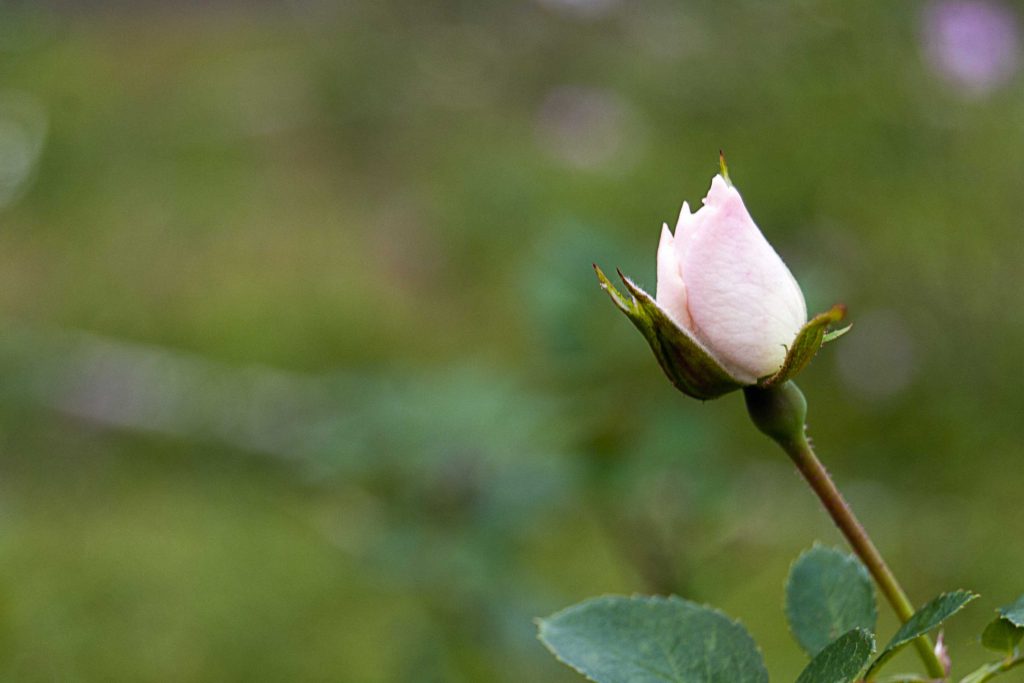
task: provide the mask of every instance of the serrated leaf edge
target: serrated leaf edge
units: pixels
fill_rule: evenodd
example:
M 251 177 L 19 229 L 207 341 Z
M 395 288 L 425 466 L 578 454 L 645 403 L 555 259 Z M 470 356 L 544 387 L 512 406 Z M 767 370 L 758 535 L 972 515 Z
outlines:
M 958 589 L 951 591 L 944 592 L 929 601 L 915 612 L 911 619 L 933 603 L 951 595 L 960 594 L 965 594 L 966 599 L 954 609 L 943 617 L 940 621 L 922 632 L 897 642 L 897 637 L 903 626 L 899 629 L 875 660 L 867 669 L 865 676 L 866 680 L 871 678 L 871 674 L 883 665 L 902 648 L 913 642 L 915 638 L 926 634 L 943 623 L 961 610 L 980 595 L 967 589 Z

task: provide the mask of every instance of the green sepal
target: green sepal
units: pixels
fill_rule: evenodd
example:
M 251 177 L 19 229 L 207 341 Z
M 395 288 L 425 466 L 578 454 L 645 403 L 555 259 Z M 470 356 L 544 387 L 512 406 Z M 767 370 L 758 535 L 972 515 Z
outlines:
M 822 345 L 829 343 L 843 336 L 852 328 L 853 324 L 849 324 L 839 329 L 829 331 L 824 334 L 822 340 Z
M 628 299 L 614 287 L 596 263 L 594 267 L 601 285 L 616 305 L 632 322 L 645 337 L 664 372 L 675 386 L 686 395 L 703 400 L 713 399 L 742 387 L 703 346 L 686 331 L 677 326 L 646 292 L 619 271 L 618 273 L 632 297 Z
M 829 332 L 828 327 L 843 320 L 846 314 L 846 306 L 837 304 L 827 311 L 817 315 L 805 324 L 788 350 L 784 362 L 777 372 L 758 380 L 758 386 L 768 387 L 780 384 L 796 376 L 806 367 L 824 343 L 831 341 L 846 333 L 852 326 Z

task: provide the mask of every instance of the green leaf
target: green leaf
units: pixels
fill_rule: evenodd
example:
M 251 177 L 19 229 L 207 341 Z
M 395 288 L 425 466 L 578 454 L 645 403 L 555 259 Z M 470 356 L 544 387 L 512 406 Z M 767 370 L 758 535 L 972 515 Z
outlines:
M 1021 596 L 1012 604 L 999 608 L 998 613 L 1005 619 L 1014 625 L 1020 627 L 1024 627 L 1024 596 Z
M 942 594 L 931 601 L 915 613 L 908 621 L 903 624 L 868 670 L 867 678 L 903 647 L 918 637 L 925 634 L 935 628 L 970 602 L 979 596 L 971 591 L 959 590 Z
M 1008 655 L 1013 654 L 1024 636 L 1024 595 L 1015 602 L 997 609 L 999 616 L 986 627 L 982 635 L 982 644 L 988 649 Z
M 1004 654 L 1012 654 L 1024 635 L 1024 628 L 1016 626 L 1011 622 L 1003 617 L 999 617 L 991 622 L 983 631 L 981 640 L 985 648 Z
M 560 660 L 597 683 L 767 683 L 768 675 L 759 651 L 747 631 L 719 611 L 675 597 L 606 596 L 588 600 L 539 621 L 539 638 Z
M 846 316 L 846 307 L 838 303 L 828 311 L 817 315 L 805 324 L 798 334 L 792 345 L 787 351 L 786 357 L 781 368 L 774 374 L 759 380 L 758 385 L 764 387 L 778 385 L 794 377 L 806 367 L 824 343 L 836 339 L 850 329 L 848 328 L 834 332 L 826 339 L 827 334 L 826 330 L 830 325 L 841 321 Z
M 856 557 L 836 549 L 816 546 L 801 555 L 792 566 L 786 586 L 786 614 L 791 630 L 801 647 L 812 657 L 841 635 L 857 627 L 873 633 L 877 617 L 873 585 L 866 569 Z
M 872 634 L 862 629 L 853 629 L 838 638 L 818 653 L 797 679 L 797 683 L 849 683 L 855 680 L 875 649 L 875 640 Z

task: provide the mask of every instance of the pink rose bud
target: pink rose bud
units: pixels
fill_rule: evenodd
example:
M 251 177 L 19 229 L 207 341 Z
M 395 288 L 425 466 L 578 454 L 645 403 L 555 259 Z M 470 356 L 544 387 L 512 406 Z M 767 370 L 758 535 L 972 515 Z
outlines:
M 700 209 L 693 214 L 684 201 L 673 236 L 667 224 L 663 226 L 657 257 L 657 303 L 677 325 L 685 329 L 698 341 L 743 385 L 753 384 L 757 379 L 774 373 L 782 366 L 788 350 L 807 321 L 806 305 L 801 289 L 787 267 L 765 238 L 749 214 L 738 191 L 721 175 L 716 175 Z
M 701 399 L 714 398 L 735 389 L 750 386 L 771 387 L 782 383 L 799 373 L 822 346 L 850 328 L 827 333 L 827 327 L 845 317 L 845 307 L 838 305 L 808 322 L 805 300 L 796 280 L 749 215 L 738 191 L 730 184 L 723 159 L 721 175 L 715 176 L 701 208 L 693 214 L 684 202 L 674 234 L 664 224 L 657 255 L 657 295 L 655 300 L 626 276 L 621 276 L 632 297 L 628 299 L 618 292 L 595 265 L 601 284 L 647 339 L 666 374 L 682 392 Z

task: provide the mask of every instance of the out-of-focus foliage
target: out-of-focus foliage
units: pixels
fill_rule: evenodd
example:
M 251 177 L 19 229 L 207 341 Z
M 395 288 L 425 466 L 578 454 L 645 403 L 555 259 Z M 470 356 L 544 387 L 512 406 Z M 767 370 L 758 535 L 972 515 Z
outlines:
M 1022 114 L 1018 7 L 997 2 L 703 2 L 587 0 L 108 3 L 0 3 L 0 678 L 15 680 L 191 681 L 575 681 L 535 640 L 532 619 L 601 592 L 672 592 L 740 617 L 764 650 L 773 680 L 795 680 L 806 660 L 787 634 L 779 594 L 791 558 L 814 539 L 841 542 L 780 453 L 748 424 L 738 395 L 701 405 L 673 391 L 640 338 L 597 288 L 590 263 L 620 267 L 652 290 L 659 225 L 704 194 L 723 147 L 752 214 L 802 283 L 812 311 L 845 301 L 855 328 L 800 375 L 817 447 L 917 603 L 951 586 L 969 585 L 985 596 L 946 633 L 952 652 L 1022 589 L 1021 488 L 1024 345 Z M 965 648 L 957 672 L 981 660 L 980 648 Z M 892 615 L 881 614 L 880 643 L 895 631 Z

